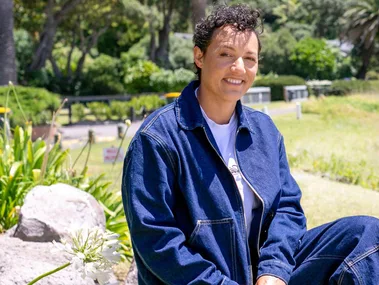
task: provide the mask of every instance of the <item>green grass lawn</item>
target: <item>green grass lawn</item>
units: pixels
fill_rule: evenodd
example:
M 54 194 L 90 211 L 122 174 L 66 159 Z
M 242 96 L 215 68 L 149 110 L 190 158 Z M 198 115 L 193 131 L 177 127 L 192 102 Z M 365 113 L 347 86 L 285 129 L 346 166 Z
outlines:
M 316 175 L 294 170 L 293 174 L 301 189 L 303 195 L 301 200 L 301 204 L 307 218 L 307 223 L 308 229 L 343 217 L 357 215 L 369 215 L 379 218 L 379 209 L 377 206 L 379 199 L 379 192 L 367 189 L 354 185 L 350 185 L 329 180 Z
M 103 149 L 110 147 L 119 147 L 121 140 L 116 140 L 112 142 L 108 142 L 96 143 L 92 145 L 90 154 L 88 160 L 88 175 L 93 176 L 97 176 L 105 172 L 105 180 L 113 182 L 111 186 L 112 189 L 120 189 L 121 185 L 122 167 L 122 162 L 116 162 L 114 167 L 112 163 L 103 163 Z M 79 158 L 74 168 L 79 172 L 83 169 L 86 159 L 88 151 L 88 146 Z M 78 149 L 70 150 L 70 155 L 72 164 L 76 160 L 82 149 Z M 123 147 L 124 152 L 126 151 L 128 146 L 129 140 L 126 139 L 123 143 Z
M 303 114 L 302 119 L 298 121 L 293 114 L 274 117 L 274 121 L 284 136 L 288 155 L 292 167 L 314 172 L 321 172 L 335 179 L 346 181 L 368 188 L 379 190 L 379 96 L 362 97 L 362 96 L 345 98 L 332 98 L 322 101 L 316 101 L 303 104 L 303 108 L 307 113 Z
M 246 105 L 257 110 L 262 110 L 266 105 L 269 110 L 272 109 L 284 109 L 295 108 L 296 104 L 295 102 L 276 101 L 273 101 L 273 102 L 258 104 L 248 104 Z

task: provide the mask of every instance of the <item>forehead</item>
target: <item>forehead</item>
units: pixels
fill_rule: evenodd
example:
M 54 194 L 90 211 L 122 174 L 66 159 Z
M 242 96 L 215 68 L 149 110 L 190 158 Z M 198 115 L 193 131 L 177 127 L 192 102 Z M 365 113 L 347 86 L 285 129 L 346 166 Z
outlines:
M 218 48 L 224 46 L 229 46 L 237 48 L 244 48 L 258 50 L 258 40 L 256 34 L 251 30 L 240 31 L 231 25 L 227 25 L 216 29 L 213 34 L 211 40 L 209 47 L 213 46 L 214 48 Z

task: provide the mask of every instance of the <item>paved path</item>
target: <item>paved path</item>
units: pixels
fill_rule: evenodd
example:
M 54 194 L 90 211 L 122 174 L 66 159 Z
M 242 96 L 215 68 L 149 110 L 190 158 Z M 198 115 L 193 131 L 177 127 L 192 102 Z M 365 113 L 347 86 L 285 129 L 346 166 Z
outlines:
M 82 146 L 87 142 L 89 130 L 93 130 L 95 134 L 96 142 L 112 141 L 117 138 L 117 126 L 121 123 L 109 122 L 104 122 L 106 123 L 88 125 L 90 124 L 63 126 L 58 129 L 62 135 L 62 143 L 64 148 L 72 148 L 70 149 L 78 148 Z M 283 109 L 275 109 L 269 110 L 269 115 L 272 116 L 282 115 L 291 113 L 295 113 L 295 108 L 291 106 L 291 107 Z M 137 121 L 132 123 L 127 133 L 127 137 L 133 137 L 141 125 L 143 121 Z M 126 125 L 122 124 L 125 130 Z

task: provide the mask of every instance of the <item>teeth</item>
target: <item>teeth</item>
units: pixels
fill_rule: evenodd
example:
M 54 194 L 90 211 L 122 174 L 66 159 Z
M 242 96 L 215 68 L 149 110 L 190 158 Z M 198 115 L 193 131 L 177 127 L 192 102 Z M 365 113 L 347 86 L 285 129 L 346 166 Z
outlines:
M 227 79 L 225 80 L 233 84 L 241 84 L 242 82 L 242 80 L 231 79 Z

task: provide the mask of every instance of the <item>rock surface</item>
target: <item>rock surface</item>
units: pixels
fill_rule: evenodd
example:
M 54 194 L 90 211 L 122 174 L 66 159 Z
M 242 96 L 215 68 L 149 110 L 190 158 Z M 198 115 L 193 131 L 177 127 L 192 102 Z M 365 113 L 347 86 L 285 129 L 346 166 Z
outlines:
M 103 209 L 93 196 L 83 191 L 68 185 L 60 183 L 50 186 L 37 186 L 30 191 L 25 198 L 24 204 L 21 209 L 19 222 L 14 234 L 14 236 L 26 241 L 47 242 L 55 240 L 58 241 L 63 238 L 67 239 L 70 234 L 70 230 L 86 227 L 91 228 L 97 226 L 105 229 L 105 217 Z
M 138 272 L 136 264 L 134 258 L 131 264 L 127 276 L 125 280 L 125 285 L 138 285 Z
M 52 243 L 26 242 L 16 238 L 8 237 L 3 234 L 0 238 L 0 285 L 25 285 L 36 277 L 68 262 L 66 255 L 60 252 L 56 253 L 51 253 L 51 251 L 54 247 Z M 89 279 L 82 279 L 79 273 L 75 271 L 74 266 L 68 266 L 68 267 L 41 280 L 36 284 L 41 285 L 91 285 L 95 284 L 93 280 Z

